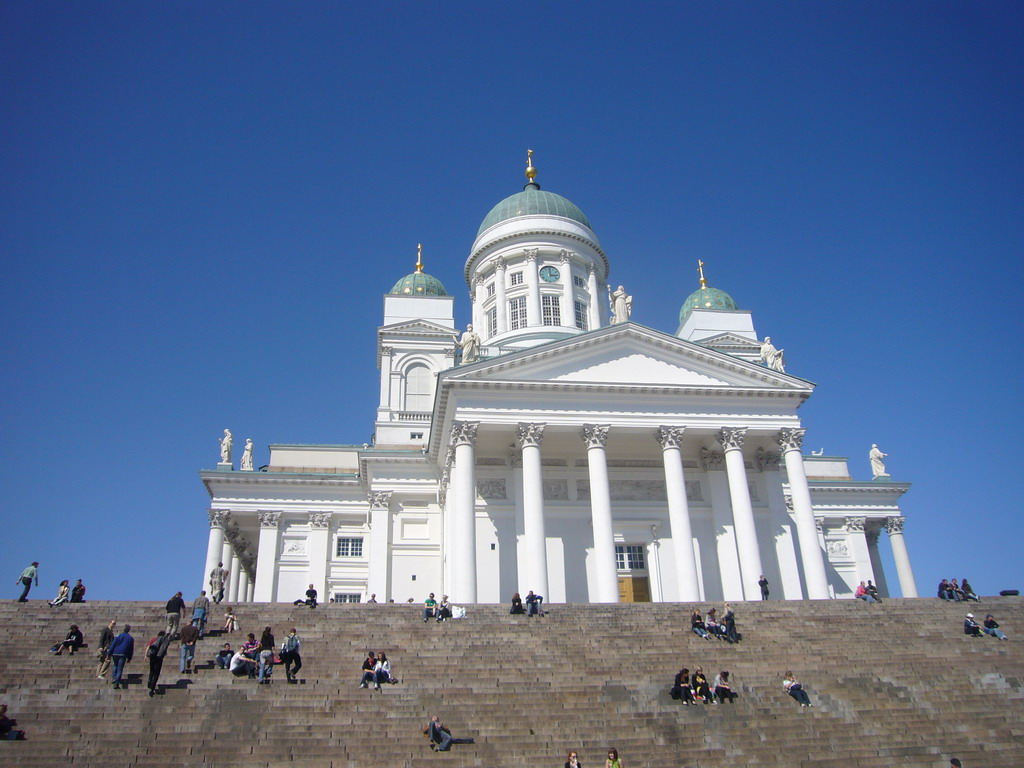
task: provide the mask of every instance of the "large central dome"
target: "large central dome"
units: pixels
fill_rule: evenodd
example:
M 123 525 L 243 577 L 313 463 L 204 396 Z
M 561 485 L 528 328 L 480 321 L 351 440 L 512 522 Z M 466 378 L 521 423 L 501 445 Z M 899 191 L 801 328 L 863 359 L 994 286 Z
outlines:
M 542 190 L 535 182 L 528 183 L 523 191 L 509 196 L 494 206 L 484 219 L 478 230 L 477 236 L 498 223 L 521 216 L 536 214 L 558 216 L 572 220 L 592 229 L 589 221 L 582 211 L 573 203 L 560 195 Z

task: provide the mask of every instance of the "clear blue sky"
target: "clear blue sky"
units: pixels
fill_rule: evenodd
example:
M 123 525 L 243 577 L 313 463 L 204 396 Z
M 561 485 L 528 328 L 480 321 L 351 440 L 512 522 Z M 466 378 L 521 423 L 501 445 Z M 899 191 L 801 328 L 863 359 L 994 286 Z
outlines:
M 904 498 L 907 540 L 921 593 L 930 595 L 940 576 L 968 576 L 982 593 L 1022 586 L 1020 353 L 1011 337 L 1022 325 L 1024 6 L 1018 3 L 906 2 L 781 2 L 495 4 L 7 2 L 0 5 L 0 248 L 3 257 L 0 401 L 0 569 L 9 586 L 29 560 L 39 559 L 46 594 L 62 578 L 84 578 L 93 598 L 152 599 L 197 591 L 207 542 L 207 496 L 196 471 L 215 465 L 220 431 L 255 439 L 257 465 L 267 463 L 269 443 L 361 443 L 370 439 L 377 396 L 375 330 L 382 320 L 382 294 L 414 265 L 416 242 L 424 242 L 426 267 L 456 296 L 457 323 L 470 319 L 462 267 L 480 221 L 495 202 L 521 188 L 525 148 L 533 147 L 541 185 L 571 199 L 587 213 L 612 262 L 611 278 L 634 294 L 634 320 L 673 334 L 681 301 L 696 287 L 695 261 L 704 259 L 710 284 L 728 291 L 787 354 L 788 371 L 819 384 L 803 411 L 808 449 L 849 456 L 855 477 L 868 479 L 867 450 L 877 441 L 895 478 L 915 484 Z

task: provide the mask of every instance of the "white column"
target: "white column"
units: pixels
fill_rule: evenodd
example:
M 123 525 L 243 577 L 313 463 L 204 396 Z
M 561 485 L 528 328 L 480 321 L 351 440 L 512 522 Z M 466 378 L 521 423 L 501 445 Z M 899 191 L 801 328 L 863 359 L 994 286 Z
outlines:
M 662 580 L 662 575 L 660 555 L 659 523 L 653 523 L 651 527 L 651 541 L 647 549 L 647 553 L 649 565 L 648 569 L 650 585 L 651 602 L 664 602 L 665 598 Z
M 715 539 L 715 550 L 721 586 L 721 598 L 728 602 L 744 601 L 744 594 L 729 492 L 729 485 L 725 470 L 725 457 L 721 452 L 709 451 L 706 457 L 702 452 L 702 460 L 707 474 L 712 510 L 712 523 Z M 709 589 L 709 585 L 705 582 L 703 600 L 715 600 L 715 590 Z
M 561 299 L 561 326 L 575 327 L 574 295 L 572 271 L 572 253 L 562 249 L 560 265 L 562 294 Z
M 520 590 L 531 590 L 543 596 L 550 597 L 548 575 L 540 445 L 543 438 L 545 424 L 518 423 L 517 440 L 522 452 L 523 501 L 524 519 L 524 536 L 526 572 L 519 576 Z
M 222 562 L 224 568 L 228 570 L 228 578 L 224 586 L 224 594 L 227 598 L 231 575 L 232 547 L 231 543 L 228 539 L 229 532 L 225 529 L 225 540 L 223 544 L 219 562 Z M 213 596 L 207 588 L 208 595 L 212 601 Z
M 251 603 L 255 601 L 255 582 L 253 576 L 250 575 L 249 580 L 247 587 L 245 602 Z
M 869 527 L 866 532 L 866 537 L 872 573 L 872 579 L 880 594 L 884 597 L 889 597 L 890 595 L 878 546 L 880 531 L 876 523 Z
M 776 441 L 782 449 L 790 488 L 799 546 L 806 584 L 808 599 L 828 599 L 830 595 L 825 567 L 824 553 L 819 541 L 801 450 L 805 429 L 782 429 L 776 437 Z
M 280 512 L 259 512 L 260 529 L 253 598 L 254 602 L 274 602 L 276 593 L 277 557 L 278 551 Z
M 367 585 L 368 594 L 376 594 L 378 602 L 385 603 L 391 595 L 389 581 L 391 526 L 391 512 L 390 508 L 391 492 L 370 491 L 368 497 L 370 508 L 370 526 L 369 571 Z
M 904 597 L 918 597 L 916 585 L 903 535 L 903 527 L 906 517 L 889 517 L 886 522 L 886 529 L 888 533 L 896 567 L 902 595 Z
M 855 563 L 856 581 L 865 581 L 873 578 L 867 540 L 865 534 L 865 516 L 851 516 L 845 518 L 844 525 L 847 546 Z
M 472 322 L 478 335 L 485 326 L 482 305 L 483 307 L 484 294 L 483 281 L 479 275 L 473 278 L 472 287 L 472 291 L 470 297 L 472 304 Z
M 526 305 L 527 311 L 527 327 L 539 326 L 543 324 L 541 312 L 541 304 L 537 263 L 538 249 L 534 248 L 525 250 L 524 280 L 528 288 Z
M 238 590 L 238 594 L 236 598 L 236 602 L 249 602 L 249 590 L 250 582 L 248 573 L 243 567 L 239 576 Z
M 228 602 L 233 603 L 238 602 L 241 562 L 236 554 L 232 552 L 230 564 L 230 569 L 228 593 Z
M 498 259 L 496 266 L 495 280 L 496 300 L 496 333 L 500 335 L 508 330 L 508 309 L 506 295 L 506 264 L 504 259 Z
M 717 437 L 725 452 L 725 459 L 741 574 L 745 598 L 749 600 L 760 599 L 760 589 L 757 582 L 762 574 L 761 559 L 742 450 L 746 428 L 722 428 Z
M 327 575 L 328 563 L 331 557 L 330 546 L 330 524 L 332 513 L 309 513 L 309 534 L 308 549 L 310 561 L 309 572 L 309 582 L 313 584 L 319 595 L 327 596 Z
M 685 602 L 700 601 L 700 592 L 689 511 L 685 488 L 685 480 L 680 448 L 684 431 L 683 427 L 661 426 L 654 435 L 662 447 L 670 527 L 678 589 L 678 600 Z
M 475 445 L 479 423 L 455 421 L 452 426 L 451 438 L 455 449 L 455 459 L 449 496 L 452 507 L 451 521 L 452 559 L 452 577 L 451 600 L 456 603 L 477 603 L 476 542 L 475 501 Z
M 201 589 L 209 592 L 209 582 L 210 574 L 221 560 L 225 536 L 225 529 L 230 519 L 230 511 L 210 509 L 208 514 L 210 529 L 205 567 L 201 584 Z
M 585 424 L 582 431 L 582 437 L 588 449 L 588 466 L 590 486 L 595 568 L 595 593 L 591 602 L 602 603 L 619 603 L 618 578 L 614 544 L 609 482 L 605 449 L 610 425 Z
M 595 268 L 593 264 L 588 264 L 587 270 L 588 274 L 587 280 L 589 299 L 588 307 L 589 321 L 589 329 L 594 330 L 603 326 L 600 299 L 601 295 L 599 289 Z
M 379 408 L 392 408 L 391 390 L 393 347 L 384 345 L 381 349 L 380 399 L 379 400 Z

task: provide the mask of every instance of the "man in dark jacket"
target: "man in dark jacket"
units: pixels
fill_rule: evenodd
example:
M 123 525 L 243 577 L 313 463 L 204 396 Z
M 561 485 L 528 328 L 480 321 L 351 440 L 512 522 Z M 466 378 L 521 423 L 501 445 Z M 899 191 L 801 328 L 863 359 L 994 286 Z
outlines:
M 180 620 L 185 610 L 185 604 L 182 598 L 182 593 L 179 591 L 167 602 L 166 607 L 167 634 L 174 636 L 178 631 Z
M 164 658 L 166 655 L 172 637 L 165 630 L 161 630 L 150 642 L 146 655 L 149 662 L 150 671 L 147 686 L 149 690 L 149 696 L 154 696 L 161 671 Z
M 132 660 L 134 649 L 134 640 L 130 633 L 131 625 L 125 624 L 122 633 L 116 636 L 110 645 L 109 654 L 113 662 L 113 689 L 128 688 L 120 684 L 125 664 Z
M 105 674 L 110 670 L 112 663 L 109 653 L 109 648 L 115 636 L 113 630 L 116 624 L 115 620 L 111 620 L 108 624 L 101 632 L 98 645 L 99 649 L 98 656 L 99 662 L 97 670 L 97 679 L 105 680 Z
M 192 672 L 193 663 L 197 642 L 200 636 L 199 629 L 189 623 L 180 630 L 181 648 L 180 671 L 183 674 Z

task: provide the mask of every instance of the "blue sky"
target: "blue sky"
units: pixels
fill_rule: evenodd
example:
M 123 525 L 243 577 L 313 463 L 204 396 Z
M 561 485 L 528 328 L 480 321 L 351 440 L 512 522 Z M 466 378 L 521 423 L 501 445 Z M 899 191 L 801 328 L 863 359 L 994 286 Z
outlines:
M 697 285 L 695 263 L 703 258 L 710 284 L 728 291 L 786 353 L 788 371 L 819 384 L 803 411 L 808 449 L 849 456 L 855 478 L 868 479 L 867 450 L 877 441 L 895 479 L 915 484 L 904 498 L 906 537 L 921 594 L 932 594 L 940 576 L 968 576 L 981 593 L 1023 586 L 1019 487 L 1021 355 L 1009 338 L 1020 325 L 1024 95 L 1024 8 L 1016 3 L 865 2 L 569 4 L 113 3 L 8 2 L 0 6 L 0 248 L 3 259 L 0 405 L 0 506 L 5 532 L 0 565 L 10 585 L 29 560 L 40 560 L 45 593 L 61 578 L 83 578 L 94 598 L 155 599 L 198 589 L 206 548 L 208 499 L 196 471 L 214 466 L 222 429 L 255 439 L 257 465 L 267 463 L 269 443 L 361 443 L 370 439 L 377 392 L 375 337 L 385 291 L 412 268 L 421 241 L 427 267 L 456 297 L 456 321 L 464 327 L 471 311 L 461 270 L 479 223 L 494 203 L 521 188 L 525 148 L 534 148 L 539 182 L 585 210 L 612 262 L 611 278 L 634 294 L 634 320 L 673 334 L 681 302 Z

